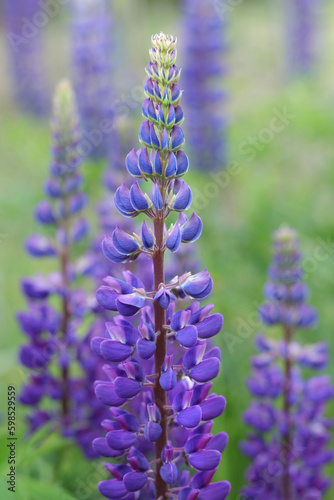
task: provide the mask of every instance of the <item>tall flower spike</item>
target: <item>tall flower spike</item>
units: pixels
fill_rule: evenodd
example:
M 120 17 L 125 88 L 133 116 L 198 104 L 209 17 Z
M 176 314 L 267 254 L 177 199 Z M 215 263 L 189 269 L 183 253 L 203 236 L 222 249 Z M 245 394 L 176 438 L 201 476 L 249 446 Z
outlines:
M 36 15 L 41 12 L 41 8 L 39 0 L 4 0 L 4 19 L 7 33 L 6 37 L 8 42 L 8 51 L 12 69 L 14 88 L 18 104 L 23 111 L 38 116 L 46 116 L 49 110 L 49 89 L 47 83 L 44 78 L 46 74 L 43 58 L 43 30 L 36 27 L 33 21 Z M 29 34 L 22 36 L 27 30 L 29 25 Z
M 223 77 L 226 70 L 224 63 L 226 47 L 224 33 L 226 29 L 224 18 L 220 16 L 217 10 L 217 3 L 210 0 L 183 0 L 183 19 L 185 38 L 185 60 L 187 64 L 184 69 L 185 107 L 188 119 L 187 126 L 190 159 L 194 167 L 199 170 L 209 171 L 221 169 L 226 165 L 227 151 L 226 132 L 225 95 L 223 91 Z
M 287 37 L 288 44 L 286 48 L 290 72 L 294 75 L 301 75 L 310 74 L 313 70 L 316 59 L 316 42 L 318 27 L 317 0 L 292 0 L 284 2 L 285 11 L 285 16 L 287 20 L 287 26 L 288 30 Z
M 130 152 L 126 160 L 127 171 L 136 179 L 129 190 L 124 184 L 115 193 L 115 206 L 124 217 L 134 217 L 140 213 L 145 214 L 154 224 L 144 223 L 140 235 L 127 235 L 116 228 L 111 237 L 104 239 L 103 250 L 107 258 L 116 263 L 134 260 L 138 254 L 143 254 L 153 260 L 153 287 L 148 287 L 131 272 L 125 270 L 123 280 L 107 276 L 104 284 L 97 292 L 97 299 L 104 308 L 119 313 L 110 324 L 106 324 L 108 341 L 103 337 L 94 340 L 91 347 L 97 355 L 106 360 L 106 370 L 111 382 L 95 381 L 96 396 L 112 410 L 113 418 L 108 422 L 106 438 L 92 442 L 96 452 L 107 457 L 126 457 L 131 472 L 121 475 L 111 466 L 107 466 L 113 478 L 99 484 L 99 492 L 108 498 L 117 496 L 150 500 L 166 500 L 171 497 L 203 499 L 219 491 L 221 500 L 229 496 L 230 486 L 226 480 L 209 485 L 221 459 L 221 454 L 227 443 L 227 437 L 212 437 L 213 420 L 224 412 L 226 403 L 224 397 L 209 393 L 212 385 L 210 381 L 218 375 L 220 364 L 220 352 L 218 348 L 211 349 L 208 339 L 219 333 L 224 321 L 220 314 L 210 314 L 213 306 L 200 307 L 199 302 L 194 302 L 184 310 L 176 310 L 176 298 L 199 299 L 206 298 L 212 290 L 212 280 L 207 269 L 192 276 L 190 271 L 166 281 L 165 274 L 165 253 L 168 249 L 174 254 L 182 244 L 197 241 L 202 229 L 202 222 L 195 213 L 188 219 L 182 212 L 191 204 L 191 190 L 181 178 L 188 169 L 188 159 L 181 149 L 184 141 L 180 118 L 183 114 L 180 105 L 182 93 L 178 83 L 181 72 L 176 65 L 176 39 L 162 34 L 152 37 L 151 60 L 147 67 L 148 80 L 145 85 L 146 100 L 143 107 L 144 121 L 140 127 L 139 136 L 143 148 Z M 176 222 L 168 227 L 167 220 L 172 211 L 180 212 Z M 190 467 L 199 472 L 192 478 L 183 469 Z M 153 189 L 146 190 L 143 182 L 137 182 L 140 178 L 153 184 Z M 117 415 L 125 416 L 121 423 Z M 117 353 L 118 361 L 113 360 Z
M 253 429 L 241 446 L 242 451 L 253 461 L 246 474 L 248 484 L 243 490 L 242 497 L 246 500 L 265 500 L 272 498 L 291 500 L 298 498 L 322 498 L 329 486 L 330 481 L 322 475 L 322 468 L 334 458 L 334 451 L 326 449 L 330 439 L 331 422 L 325 417 L 326 403 L 334 396 L 334 389 L 327 376 L 316 374 L 308 378 L 304 376 L 303 369 L 307 368 L 316 372 L 325 367 L 328 361 L 327 346 L 322 343 L 304 346 L 295 340 L 296 330 L 313 328 L 317 321 L 317 314 L 307 303 L 308 289 L 302 280 L 301 257 L 296 231 L 287 227 L 282 227 L 273 234 L 273 262 L 269 269 L 269 280 L 264 289 L 266 301 L 259 310 L 261 320 L 265 326 L 280 325 L 284 338 L 280 341 L 269 339 L 262 335 L 258 336 L 256 343 L 259 354 L 252 359 L 252 375 L 247 382 L 248 388 L 255 400 L 244 414 L 244 422 Z
M 104 0 L 75 0 L 73 9 L 72 34 L 74 82 L 79 111 L 82 123 L 84 137 L 81 142 L 80 149 L 83 156 L 104 157 L 109 153 L 109 144 L 113 118 L 111 110 L 112 89 L 110 84 L 111 80 L 111 20 L 108 2 Z
M 27 301 L 27 310 L 18 314 L 18 321 L 29 342 L 20 348 L 19 358 L 22 364 L 33 372 L 21 391 L 20 402 L 33 408 L 29 418 L 31 433 L 47 422 L 52 421 L 56 429 L 61 422 L 63 436 L 74 438 L 89 458 L 98 456 L 91 446 L 91 439 L 100 436 L 100 422 L 107 414 L 106 410 L 100 402 L 96 400 L 92 384 L 97 377 L 106 378 L 102 371 L 102 362 L 96 358 L 91 359 L 90 340 L 105 326 L 97 319 L 83 338 L 78 338 L 77 329 L 89 314 L 93 318 L 98 309 L 94 298 L 78 287 L 77 280 L 79 273 L 71 251 L 87 234 L 88 226 L 82 212 L 86 199 L 80 190 L 82 178 L 78 171 L 81 161 L 76 155 L 76 146 L 79 139 L 78 119 L 72 89 L 66 80 L 58 85 L 55 96 L 52 125 L 53 135 L 52 161 L 50 167 L 50 175 L 45 185 L 45 192 L 48 199 L 39 204 L 36 211 L 37 222 L 50 226 L 49 233 L 54 230 L 53 238 L 36 234 L 28 238 L 26 245 L 27 253 L 36 258 L 50 257 L 58 261 L 59 272 L 54 272 L 49 275 L 40 275 L 22 280 L 22 289 Z M 54 401 L 44 411 L 46 398 L 50 398 Z

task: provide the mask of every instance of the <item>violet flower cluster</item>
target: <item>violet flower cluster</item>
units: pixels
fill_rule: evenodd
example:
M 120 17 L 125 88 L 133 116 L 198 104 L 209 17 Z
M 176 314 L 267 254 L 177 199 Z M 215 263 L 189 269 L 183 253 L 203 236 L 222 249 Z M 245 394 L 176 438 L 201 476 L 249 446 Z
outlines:
M 215 4 L 212 0 L 183 0 L 184 10 L 185 56 L 186 66 L 184 70 L 185 105 L 188 118 L 187 128 L 191 160 L 195 168 L 201 171 L 210 171 L 220 169 L 226 165 L 226 118 L 224 114 L 224 104 L 225 96 L 223 90 L 223 77 L 226 69 L 224 64 L 226 47 L 224 36 L 225 21 L 218 15 Z
M 255 399 L 244 415 L 244 422 L 253 429 L 245 441 L 241 443 L 241 450 L 253 461 L 246 473 L 248 484 L 244 489 L 242 498 L 246 500 L 311 500 L 322 499 L 330 484 L 329 479 L 323 476 L 323 467 L 333 459 L 334 452 L 328 448 L 332 423 L 325 415 L 326 403 L 334 396 L 334 389 L 327 375 L 316 374 L 328 364 L 328 347 L 324 342 L 302 345 L 295 338 L 296 330 L 313 328 L 317 322 L 317 313 L 307 304 L 308 288 L 302 281 L 301 256 L 296 232 L 288 227 L 281 227 L 273 236 L 274 255 L 272 264 L 269 269 L 269 280 L 264 289 L 266 301 L 260 308 L 259 312 L 261 320 L 265 326 L 280 325 L 283 335 L 283 340 L 270 339 L 262 334 L 257 337 L 256 344 L 259 354 L 252 359 L 252 375 L 247 382 L 248 389 Z
M 34 17 L 41 9 L 39 0 L 5 0 L 3 8 L 6 31 L 6 36 L 8 44 L 8 54 L 12 70 L 14 87 L 17 101 L 22 110 L 33 115 L 39 116 L 43 116 L 47 114 L 49 110 L 49 96 L 47 84 L 45 81 L 45 70 L 43 73 L 43 42 L 42 31 L 33 23 Z
M 76 0 L 74 7 L 74 12 L 72 24 L 73 78 L 80 117 L 84 136 L 80 146 L 85 156 L 104 157 L 108 154 L 109 135 L 112 124 L 111 100 L 112 96 L 111 81 L 111 17 L 108 2 L 104 0 Z
M 28 343 L 20 349 L 19 358 L 22 365 L 32 371 L 19 397 L 22 404 L 30 406 L 32 410 L 28 417 L 31 433 L 50 420 L 60 429 L 64 436 L 74 437 L 88 457 L 97 456 L 91 446 L 91 440 L 100 434 L 100 423 L 106 413 L 103 405 L 96 399 L 93 388 L 93 380 L 101 375 L 101 363 L 91 355 L 90 343 L 92 336 L 98 335 L 104 325 L 96 318 L 91 324 L 90 330 L 82 340 L 77 331 L 89 314 L 98 314 L 99 307 L 94 296 L 89 296 L 76 282 L 79 276 L 73 254 L 77 245 L 87 234 L 88 226 L 82 212 L 87 200 L 81 191 L 82 177 L 78 171 L 81 161 L 76 152 L 80 136 L 73 92 L 68 82 L 62 81 L 57 88 L 54 101 L 52 162 L 50 168 L 50 175 L 45 185 L 46 199 L 38 204 L 35 214 L 37 220 L 53 238 L 34 233 L 26 242 L 26 251 L 35 258 L 52 258 L 58 261 L 59 271 L 22 279 L 22 290 L 27 302 L 27 310 L 18 314 L 18 320 L 22 330 L 28 338 Z M 50 399 L 54 401 L 51 406 Z
M 292 73 L 301 75 L 310 73 L 313 68 L 315 60 L 317 24 L 317 5 L 320 0 L 290 0 L 285 2 L 287 14 L 288 38 L 288 50 L 290 69 Z
M 118 212 L 129 219 L 144 214 L 151 222 L 143 221 L 140 234 L 130 234 L 117 226 L 111 236 L 106 236 L 102 245 L 105 256 L 114 263 L 132 262 L 142 254 L 153 260 L 152 288 L 145 287 L 142 281 L 128 270 L 123 273 L 123 280 L 108 275 L 97 292 L 98 302 L 105 308 L 117 314 L 112 321 L 107 322 L 105 336 L 92 339 L 92 349 L 105 363 L 104 370 L 109 378 L 108 382 L 97 380 L 95 386 L 97 398 L 110 408 L 110 416 L 101 423 L 107 436 L 93 440 L 94 449 L 103 457 L 122 458 L 119 464 L 106 462 L 105 466 L 113 478 L 100 482 L 98 488 L 101 494 L 107 498 L 139 499 L 143 500 L 176 498 L 180 500 L 203 499 L 222 500 L 230 494 L 230 484 L 225 481 L 211 483 L 228 440 L 227 433 L 212 434 L 213 420 L 223 413 L 226 403 L 224 397 L 210 393 L 212 381 L 220 371 L 220 349 L 208 347 L 208 339 L 219 333 L 224 319 L 219 313 L 211 314 L 213 305 L 200 307 L 199 300 L 206 298 L 212 290 L 212 280 L 207 270 L 193 275 L 189 272 L 165 282 L 165 251 L 177 252 L 182 243 L 191 243 L 199 238 L 202 228 L 201 219 L 194 213 L 189 219 L 183 212 L 191 206 L 192 191 L 182 178 L 189 168 L 188 158 L 182 150 L 184 136 L 181 128 L 183 113 L 180 103 L 182 93 L 179 84 L 180 71 L 176 64 L 176 42 L 173 37 L 162 34 L 153 36 L 145 87 L 146 99 L 143 105 L 144 122 L 140 125 L 139 136 L 142 147 L 138 150 L 133 149 L 126 158 L 126 167 L 132 177 L 153 183 L 150 195 L 137 180 L 129 188 L 123 183 L 116 191 L 114 201 Z M 185 311 L 176 307 L 176 298 L 196 299 Z M 179 213 L 175 222 L 167 225 L 167 217 L 174 212 Z M 196 472 L 190 477 L 189 467 Z

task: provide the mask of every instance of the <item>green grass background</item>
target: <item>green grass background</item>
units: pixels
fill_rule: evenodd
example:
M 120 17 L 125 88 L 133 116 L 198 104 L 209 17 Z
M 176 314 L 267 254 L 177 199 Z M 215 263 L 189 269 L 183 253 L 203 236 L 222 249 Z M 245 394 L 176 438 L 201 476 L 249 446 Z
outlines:
M 199 243 L 201 257 L 213 276 L 215 285 L 212 301 L 225 318 L 224 328 L 217 341 L 222 349 L 222 371 L 215 384 L 216 391 L 226 396 L 228 404 L 225 414 L 216 422 L 216 430 L 226 430 L 231 438 L 216 479 L 229 479 L 232 484 L 231 500 L 237 500 L 247 462 L 238 449 L 238 443 L 246 434 L 240 417 L 250 402 L 243 380 L 249 373 L 249 357 L 254 353 L 253 338 L 262 329 L 256 317 L 256 309 L 262 299 L 262 289 L 270 256 L 270 233 L 284 221 L 299 230 L 305 258 L 306 279 L 312 291 L 311 301 L 320 313 L 320 324 L 316 330 L 296 335 L 301 342 L 327 341 L 333 354 L 334 294 L 334 65 L 332 57 L 334 50 L 334 4 L 323 2 L 320 14 L 319 62 L 310 78 L 290 80 L 285 71 L 284 17 L 276 2 L 245 1 L 231 11 L 228 28 L 229 46 L 226 83 L 229 98 L 225 108 L 229 124 L 229 163 L 235 165 L 233 172 L 227 168 L 225 187 L 216 188 L 206 166 L 199 172 L 190 171 L 186 179 L 194 190 L 196 210 L 204 220 L 204 231 Z M 48 124 L 22 115 L 11 98 L 11 86 L 5 51 L 5 32 L 2 31 L 1 43 L 0 124 L 0 309 L 1 327 L 0 350 L 0 499 L 14 498 L 7 490 L 5 475 L 8 471 L 6 447 L 6 392 L 8 383 L 19 387 L 28 374 L 18 366 L 16 355 L 18 347 L 24 340 L 15 322 L 15 312 L 25 305 L 18 286 L 20 277 L 50 268 L 48 264 L 30 259 L 23 251 L 23 242 L 27 236 L 38 229 L 33 219 L 33 207 L 42 197 L 42 185 L 48 170 L 50 139 Z M 18 461 L 16 498 L 24 500 L 74 500 L 97 500 L 96 484 L 103 476 L 101 461 L 89 463 L 70 445 L 45 428 L 31 440 L 24 439 L 24 410 L 18 406 Z M 150 34 L 162 30 L 178 35 L 182 65 L 187 63 L 182 56 L 182 33 L 179 7 L 174 2 L 116 1 L 115 45 L 117 53 L 114 71 L 115 92 L 121 97 L 126 87 L 130 95 L 133 88 L 143 83 Z M 70 76 L 68 18 L 64 11 L 46 27 L 48 59 L 47 63 L 48 75 L 52 85 L 62 76 Z M 100 178 L 105 164 L 86 162 L 83 168 L 92 208 L 101 195 Z M 285 110 L 293 116 L 288 124 L 267 143 L 260 142 L 256 151 L 253 140 L 263 136 L 276 112 Z M 140 107 L 137 99 L 130 114 L 134 131 L 140 122 Z M 251 155 L 242 147 L 246 140 L 256 152 Z M 328 369 L 334 381 L 334 365 L 332 360 Z M 330 405 L 328 414 L 334 417 L 334 406 Z M 326 499 L 334 498 L 331 490 Z M 210 193 L 203 202 L 203 193 Z

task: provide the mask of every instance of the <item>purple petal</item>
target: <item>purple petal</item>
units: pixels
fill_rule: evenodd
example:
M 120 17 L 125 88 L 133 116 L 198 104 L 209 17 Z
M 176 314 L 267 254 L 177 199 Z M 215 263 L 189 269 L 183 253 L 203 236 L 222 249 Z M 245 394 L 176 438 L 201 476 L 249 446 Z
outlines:
M 184 427 L 189 428 L 193 428 L 198 426 L 201 420 L 201 414 L 202 416 L 201 408 L 198 406 L 193 406 L 180 411 L 177 418 L 177 422 Z
M 136 181 L 132 186 L 130 190 L 130 199 L 133 206 L 137 211 L 144 211 L 148 209 L 149 207 L 147 200 L 143 194 L 140 188 L 138 181 Z
M 147 481 L 147 477 L 146 473 L 142 472 L 131 472 L 127 474 L 126 474 L 123 479 L 126 489 L 130 492 L 134 492 L 139 490 L 143 488 L 145 485 Z
M 175 125 L 172 130 L 171 133 L 171 151 L 176 151 L 181 148 L 185 141 L 183 132 L 181 128 L 181 127 Z
M 183 365 L 185 369 L 189 369 L 193 367 L 199 363 L 202 359 L 205 352 L 206 347 L 206 343 L 202 343 L 197 345 L 186 352 L 183 358 Z
M 121 254 L 115 247 L 112 238 L 105 236 L 105 237 L 102 242 L 102 250 L 106 258 L 111 261 L 115 263 L 119 263 L 123 262 L 127 260 L 129 256 L 127 253 L 126 256 L 122 250 Z
M 147 226 L 145 221 L 143 221 L 141 231 L 141 237 L 143 245 L 146 250 L 151 248 L 154 244 L 154 240 L 153 236 L 149 230 Z
M 193 242 L 197 240 L 200 236 L 202 232 L 203 224 L 201 218 L 194 213 L 193 213 L 189 220 L 183 225 L 181 229 L 182 233 L 182 242 Z
M 116 392 L 114 386 L 111 382 L 107 382 L 96 385 L 95 390 L 96 395 L 99 400 L 104 404 L 108 406 L 114 406 L 118 407 L 124 405 L 127 399 L 119 396 Z
M 176 381 L 176 376 L 172 369 L 171 368 L 161 374 L 159 381 L 161 386 L 165 391 L 169 391 L 171 390 L 175 387 L 177 380 Z
M 129 399 L 137 395 L 141 391 L 142 385 L 140 382 L 135 380 L 124 377 L 117 377 L 114 382 L 115 390 L 118 396 L 121 398 Z
M 126 167 L 130 175 L 134 177 L 141 178 L 141 173 L 138 167 L 138 155 L 135 149 L 131 149 L 133 150 L 127 155 L 126 160 Z
M 157 135 L 155 128 L 153 124 L 150 124 L 150 133 L 151 147 L 156 148 L 160 148 L 160 142 Z
M 31 236 L 26 240 L 25 247 L 27 251 L 31 256 L 40 258 L 41 257 L 52 257 L 57 255 L 57 252 L 51 241 L 47 238 L 43 236 L 36 234 Z
M 176 157 L 174 153 L 170 152 L 169 155 L 168 161 L 165 174 L 166 178 L 168 178 L 173 177 L 176 173 L 177 168 L 177 164 Z
M 157 150 L 154 156 L 154 170 L 160 177 L 162 174 L 162 165 L 161 161 L 160 152 L 158 151 Z
M 181 346 L 189 348 L 195 346 L 198 340 L 197 329 L 195 326 L 189 325 L 184 328 L 176 332 L 176 339 L 179 343 Z
M 96 297 L 99 304 L 106 309 L 114 311 L 117 311 L 116 301 L 117 297 L 117 293 L 109 287 L 107 286 L 101 286 L 97 291 Z
M 124 450 L 115 450 L 111 448 L 110 447 L 107 442 L 106 438 L 97 438 L 93 440 L 92 445 L 95 451 L 100 455 L 104 457 L 116 458 L 120 457 L 124 454 Z
M 130 192 L 129 190 L 124 183 L 116 190 L 114 201 L 115 205 L 120 214 L 126 217 L 130 217 L 135 216 L 136 212 L 131 202 L 130 197 Z
M 174 83 L 171 87 L 171 101 L 174 106 L 180 98 L 181 94 L 181 90 L 179 85 Z
M 202 410 L 202 420 L 207 421 L 215 419 L 223 413 L 226 407 L 226 399 L 222 396 L 212 396 L 199 404 Z
M 189 161 L 187 155 L 181 150 L 176 153 L 177 165 L 177 170 L 176 174 L 178 178 L 179 177 L 183 175 L 188 171 L 189 167 Z
M 132 253 L 138 250 L 139 246 L 137 242 L 127 233 L 118 226 L 117 225 L 112 235 L 112 240 L 115 247 L 118 252 L 122 254 L 127 255 Z
M 215 469 L 219 465 L 221 458 L 221 453 L 215 450 L 205 450 L 205 449 L 198 452 L 192 453 L 194 454 L 189 455 L 189 461 L 192 466 L 196 469 L 202 471 L 206 471 Z
M 217 335 L 220 331 L 223 325 L 223 316 L 217 313 L 210 316 L 205 319 L 196 325 L 198 334 L 199 337 L 203 339 L 211 338 L 213 336 Z
M 144 431 L 144 435 L 146 440 L 150 442 L 155 442 L 160 437 L 162 433 L 162 429 L 159 423 L 150 421 L 145 425 Z
M 196 405 L 202 402 L 207 396 L 213 384 L 210 381 L 209 383 L 198 385 L 194 387 L 191 402 L 191 406 Z
M 178 500 L 196 500 L 198 496 L 199 492 L 200 491 L 190 488 L 191 487 L 186 487 L 181 490 L 178 495 Z
M 160 470 L 160 474 L 162 478 L 167 484 L 171 484 L 175 482 L 177 478 L 178 474 L 177 468 L 176 464 L 169 462 L 163 465 Z
M 155 97 L 153 87 L 153 83 L 151 78 L 150 78 L 145 82 L 144 89 L 145 93 L 150 97 Z
M 138 165 L 141 173 L 143 173 L 147 175 L 151 175 L 153 174 L 153 170 L 152 165 L 149 158 L 148 152 L 146 147 L 142 149 L 141 150 L 138 157 Z
M 181 230 L 179 224 L 176 224 L 175 226 L 167 238 L 166 243 L 167 248 L 173 252 L 175 252 L 179 249 L 181 241 Z
M 113 475 L 113 477 L 119 480 L 122 480 L 125 474 L 132 472 L 131 467 L 127 465 L 123 464 L 121 464 L 117 465 L 108 463 L 104 463 L 104 467 Z
M 174 125 L 176 117 L 175 113 L 175 109 L 173 105 L 171 103 L 169 106 L 167 118 L 167 126 L 168 128 Z
M 124 294 L 118 295 L 116 303 L 117 309 L 122 316 L 131 316 L 137 313 L 145 304 L 145 298 L 141 295 L 137 293 L 130 294 Z
M 223 432 L 222 432 L 218 434 L 212 437 L 212 438 L 209 442 L 205 447 L 205 449 L 214 450 L 218 450 L 221 454 L 226 449 L 228 442 L 229 438 L 227 433 Z
M 142 453 L 134 447 L 132 447 L 127 457 L 127 459 L 133 470 L 137 471 L 138 472 L 144 472 L 149 470 L 150 468 L 150 464 Z
M 220 361 L 216 358 L 211 358 L 203 361 L 194 367 L 190 369 L 189 374 L 191 378 L 192 378 L 197 382 L 207 382 L 215 378 L 219 374 L 220 366 Z
M 139 339 L 137 342 L 137 350 L 141 358 L 145 359 L 146 360 L 150 359 L 154 354 L 156 350 L 156 345 L 155 343 L 145 339 Z
M 56 219 L 54 215 L 53 210 L 51 203 L 45 200 L 45 201 L 40 202 L 37 206 L 35 210 L 35 216 L 38 222 L 42 224 L 54 224 L 56 223 Z
M 101 344 L 101 352 L 104 358 L 109 361 L 116 362 L 120 362 L 125 360 L 131 356 L 133 352 L 133 348 L 120 342 L 112 340 L 104 340 Z
M 229 482 L 225 481 L 221 481 L 221 482 L 214 483 L 212 484 L 200 491 L 198 498 L 198 500 L 208 500 L 206 499 L 215 500 L 224 500 L 228 497 L 231 490 L 231 486 Z
M 182 211 L 186 210 L 190 207 L 192 200 L 192 193 L 190 187 L 184 182 L 186 181 L 181 181 L 182 183 L 181 187 L 177 193 L 177 197 L 173 205 L 173 210 L 178 211 Z
M 129 432 L 122 430 L 114 430 L 107 433 L 106 437 L 108 444 L 112 449 L 119 450 L 125 450 L 131 447 L 136 441 L 137 437 L 135 433 Z
M 150 125 L 148 120 L 143 122 L 142 122 L 139 129 L 139 140 L 144 144 L 149 147 L 151 147 L 151 142 Z
M 118 415 L 114 415 L 115 420 L 116 422 L 120 427 L 122 429 L 129 432 L 136 433 L 140 430 L 140 426 L 136 417 L 130 413 L 126 412 L 125 412 Z M 117 410 L 118 412 L 124 410 Z
M 108 498 L 109 499 L 115 499 L 124 497 L 128 492 L 124 485 L 123 481 L 120 481 L 116 479 L 111 479 L 113 480 L 108 480 L 100 482 L 98 485 L 98 490 L 100 494 Z
M 190 454 L 201 450 L 204 449 L 211 439 L 212 438 L 212 434 L 195 434 L 195 435 L 189 438 L 188 439 L 185 445 L 184 449 L 187 454 Z
M 101 337 L 94 337 L 91 341 L 91 348 L 96 355 L 100 357 L 102 357 L 101 348 L 101 343 L 106 340 L 105 338 Z
M 157 210 L 161 210 L 162 209 L 164 204 L 160 189 L 160 188 L 157 184 L 153 184 L 152 191 L 152 199 L 154 206 Z
M 182 109 L 180 105 L 178 105 L 175 109 L 175 123 L 176 125 L 180 125 L 182 122 L 184 118 L 183 110 Z
M 202 489 L 210 484 L 213 477 L 215 475 L 216 469 L 212 469 L 214 470 L 204 471 L 198 472 L 192 477 L 191 482 L 192 487 L 196 489 Z

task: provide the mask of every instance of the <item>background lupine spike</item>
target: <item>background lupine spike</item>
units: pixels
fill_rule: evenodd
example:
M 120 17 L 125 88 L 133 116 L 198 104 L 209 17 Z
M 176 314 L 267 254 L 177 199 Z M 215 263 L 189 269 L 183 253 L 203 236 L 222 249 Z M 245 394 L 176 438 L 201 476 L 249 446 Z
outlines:
M 73 79 L 80 117 L 81 118 L 84 138 L 81 143 L 81 148 L 83 156 L 106 157 L 110 152 L 110 136 L 113 129 L 113 115 L 111 107 L 112 91 L 111 80 L 112 48 L 112 41 L 111 37 L 112 29 L 111 4 L 105 0 L 76 0 L 73 4 L 72 39 Z
M 32 20 L 41 7 L 39 0 L 5 0 L 3 4 L 4 20 L 7 33 L 8 54 L 10 59 L 13 77 L 14 88 L 18 104 L 23 111 L 36 116 L 46 116 L 49 111 L 49 89 L 45 77 L 46 72 L 44 66 L 43 54 L 44 40 L 43 30 L 37 29 L 33 24 Z M 33 36 L 23 37 L 25 26 L 30 23 L 33 28 Z
M 264 290 L 266 301 L 259 309 L 261 321 L 266 326 L 279 325 L 282 330 L 282 341 L 268 339 L 262 335 L 258 337 L 256 344 L 259 352 L 252 360 L 252 375 L 247 381 L 247 386 L 255 400 L 244 414 L 244 422 L 253 428 L 246 440 L 241 443 L 241 450 L 253 461 L 246 474 L 248 485 L 243 489 L 242 498 L 249 500 L 264 500 L 269 498 L 280 498 L 286 500 L 305 498 L 312 492 L 312 498 L 322 498 L 331 483 L 323 474 L 322 468 L 334 458 L 334 450 L 328 448 L 332 423 L 325 416 L 326 404 L 334 395 L 334 389 L 328 377 L 317 372 L 326 367 L 328 360 L 327 346 L 323 343 L 304 346 L 296 340 L 296 330 L 313 328 L 317 322 L 317 314 L 307 303 L 308 289 L 302 280 L 301 255 L 296 231 L 283 225 L 273 236 L 273 260 L 268 272 L 269 278 Z M 314 374 L 308 377 L 304 376 L 304 367 L 313 370 Z M 274 463 L 276 471 L 271 470 Z
M 27 304 L 27 310 L 18 313 L 17 318 L 23 333 L 30 339 L 19 351 L 20 362 L 33 372 L 21 389 L 20 402 L 32 408 L 28 418 L 31 433 L 49 421 L 54 429 L 59 429 L 60 423 L 63 436 L 74 438 L 89 459 L 98 456 L 91 446 L 91 440 L 101 435 L 100 422 L 109 415 L 103 404 L 96 400 L 92 382 L 98 377 L 105 378 L 102 369 L 103 363 L 97 358 L 91 358 L 90 338 L 97 335 L 104 326 L 99 320 L 97 304 L 94 297 L 78 286 L 79 270 L 73 256 L 73 248 L 87 236 L 88 224 L 82 213 L 86 200 L 81 191 L 82 178 L 78 172 L 81 160 L 75 153 L 77 143 L 80 137 L 78 119 L 73 92 L 69 81 L 61 81 L 55 92 L 52 124 L 53 136 L 52 158 L 49 177 L 45 185 L 45 193 L 48 199 L 40 203 L 36 213 L 38 223 L 50 225 L 49 237 L 36 234 L 26 240 L 26 250 L 35 258 L 52 257 L 57 260 L 59 270 L 48 275 L 40 274 L 22 280 L 22 288 Z M 83 338 L 79 337 L 78 330 L 85 322 L 89 315 L 92 321 Z
M 210 394 L 210 381 L 218 375 L 220 364 L 220 353 L 218 348 L 213 349 L 205 339 L 219 333 L 223 320 L 220 314 L 210 315 L 211 306 L 200 309 L 199 302 L 193 302 L 184 310 L 175 311 L 176 298 L 206 298 L 212 289 L 212 280 L 207 270 L 194 274 L 188 272 L 165 280 L 165 251 L 177 252 L 179 246 L 196 240 L 201 233 L 202 224 L 198 216 L 193 215 L 191 219 L 180 215 L 175 225 L 168 228 L 166 221 L 171 212 L 183 212 L 191 204 L 191 191 L 183 179 L 178 179 L 188 170 L 188 159 L 179 155 L 184 141 L 182 130 L 175 123 L 171 106 L 180 117 L 180 102 L 182 93 L 178 83 L 180 71 L 176 64 L 176 39 L 161 33 L 152 37 L 151 60 L 147 67 L 148 80 L 145 85 L 146 100 L 143 107 L 144 121 L 140 127 L 139 139 L 148 150 L 131 151 L 126 160 L 127 170 L 135 179 L 150 180 L 153 185 L 152 195 L 143 191 L 137 180 L 128 188 L 123 184 L 115 193 L 115 204 L 119 212 L 126 217 L 136 217 L 141 211 L 152 223 L 145 223 L 140 237 L 136 238 L 136 246 L 132 246 L 131 236 L 116 228 L 103 244 L 105 254 L 114 264 L 134 259 L 138 252 L 153 260 L 152 283 L 148 286 L 127 270 L 119 280 L 107 275 L 104 285 L 97 290 L 97 298 L 101 306 L 119 313 L 113 325 L 108 323 L 105 337 L 92 342 L 92 350 L 105 360 L 111 382 L 95 381 L 96 397 L 112 409 L 113 419 L 108 427 L 106 438 L 94 440 L 93 446 L 100 455 L 108 457 L 125 457 L 132 472 L 122 475 L 110 467 L 113 478 L 100 483 L 98 487 L 101 494 L 108 498 L 116 492 L 119 497 L 130 497 L 135 491 L 138 499 L 167 499 L 172 495 L 186 498 L 190 489 L 191 498 L 207 498 L 208 491 L 216 492 L 218 487 L 222 500 L 229 495 L 230 485 L 226 481 L 209 485 L 220 462 L 227 440 L 215 439 L 212 434 L 202 439 L 195 436 L 212 430 L 213 420 L 224 412 L 226 403 L 224 397 Z M 129 324 L 136 332 L 130 344 L 126 336 L 118 337 L 117 352 L 122 362 L 111 361 L 111 350 L 104 339 L 111 339 L 116 327 L 129 328 Z M 114 408 L 129 412 L 140 423 L 140 427 L 130 425 L 130 419 L 120 427 Z M 210 472 L 194 485 L 190 476 L 180 473 L 187 467 Z M 179 170 L 171 165 L 178 164 L 177 158 L 181 158 L 182 165 Z M 147 460 L 153 461 L 150 469 Z
M 288 44 L 286 48 L 288 59 L 290 73 L 293 75 L 304 75 L 312 73 L 317 59 L 317 42 L 319 25 L 318 24 L 318 6 L 322 3 L 317 0 L 293 0 L 284 2 L 287 31 L 287 38 Z
M 221 169 L 226 166 L 227 158 L 226 124 L 227 117 L 224 109 L 226 97 L 223 88 L 224 75 L 226 71 L 225 61 L 226 43 L 224 34 L 226 30 L 226 16 L 219 16 L 216 3 L 211 0 L 183 0 L 184 61 L 186 62 L 183 72 L 185 93 L 185 105 L 187 117 L 186 125 L 190 156 L 192 165 L 198 170 L 210 171 Z

